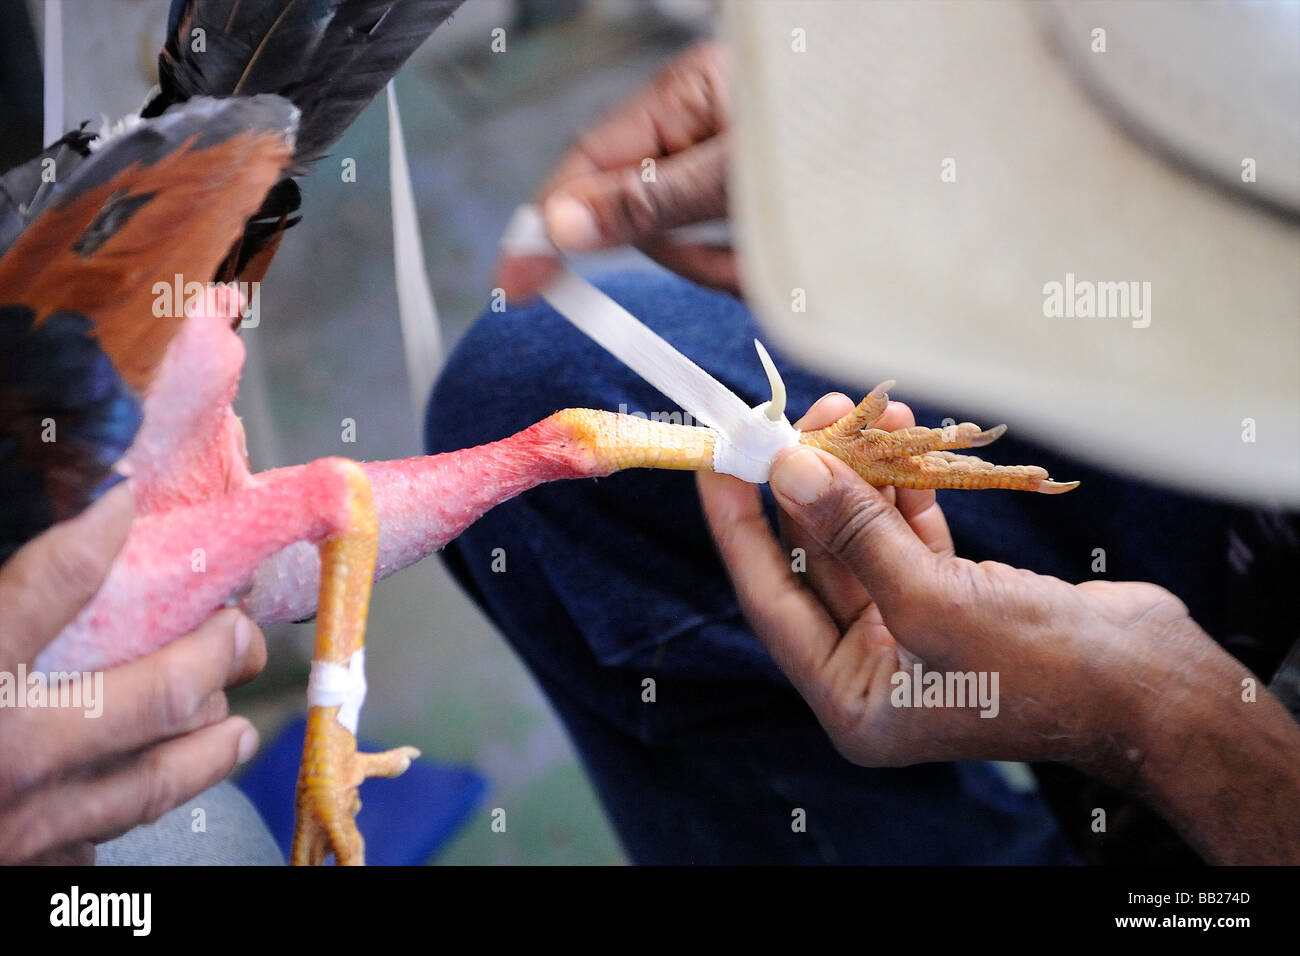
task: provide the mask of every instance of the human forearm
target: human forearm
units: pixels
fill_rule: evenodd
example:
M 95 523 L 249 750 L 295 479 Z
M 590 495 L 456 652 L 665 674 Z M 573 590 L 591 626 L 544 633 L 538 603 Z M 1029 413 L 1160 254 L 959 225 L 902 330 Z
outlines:
M 1138 773 L 1138 791 L 1207 861 L 1217 864 L 1300 864 L 1300 727 L 1275 697 L 1259 686 L 1252 696 L 1244 680 L 1259 680 L 1218 647 L 1197 661 L 1148 722 L 1149 742 Z
M 835 457 L 803 448 L 777 459 L 769 482 L 794 534 L 783 547 L 773 539 L 754 493 L 719 480 L 700 483 L 705 513 L 754 632 L 810 703 L 840 752 L 862 766 L 894 766 L 940 759 L 1057 760 L 1139 795 L 1165 816 L 1206 859 L 1215 862 L 1300 862 L 1300 728 L 1264 688 L 1246 694 L 1254 677 L 1195 624 L 1182 601 L 1163 588 L 1144 582 L 1091 580 L 1077 585 L 1002 564 L 957 559 L 936 501 L 906 488 L 897 491 L 894 506 Z M 1001 690 L 997 720 L 962 705 L 930 708 L 898 707 L 890 690 L 907 654 L 933 672 L 997 674 Z M 810 558 L 805 574 L 790 573 L 789 545 L 803 546 Z

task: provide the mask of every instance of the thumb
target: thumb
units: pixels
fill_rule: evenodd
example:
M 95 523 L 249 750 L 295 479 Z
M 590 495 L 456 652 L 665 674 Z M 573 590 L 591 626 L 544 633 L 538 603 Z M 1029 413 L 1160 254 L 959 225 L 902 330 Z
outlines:
M 726 214 L 727 133 L 722 133 L 677 154 L 661 158 L 648 157 L 636 166 L 585 175 L 568 182 L 544 201 L 543 211 L 548 233 L 557 246 L 567 251 L 586 251 L 642 241 L 675 227 L 718 218 Z
M 800 447 L 778 460 L 770 473 L 770 486 L 781 508 L 819 544 L 851 570 L 866 587 L 892 629 L 920 612 L 924 614 L 940 592 L 939 558 L 917 536 L 896 508 L 877 490 L 834 456 L 813 448 Z

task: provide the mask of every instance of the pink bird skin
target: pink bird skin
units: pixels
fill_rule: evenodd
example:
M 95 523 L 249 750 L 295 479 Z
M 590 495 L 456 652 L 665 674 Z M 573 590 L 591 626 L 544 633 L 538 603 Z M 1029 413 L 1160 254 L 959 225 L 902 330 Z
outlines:
M 136 517 L 126 544 L 97 595 L 39 657 L 36 667 L 46 670 L 96 670 L 134 659 L 193 629 L 215 610 L 235 597 L 258 623 L 304 619 L 315 612 L 319 592 L 320 558 L 315 543 L 341 529 L 332 524 L 342 513 L 346 488 L 332 458 L 252 475 L 248 469 L 242 427 L 231 408 L 244 358 L 244 347 L 231 328 L 238 306 L 219 289 L 184 323 L 144 401 L 145 420 L 122 468 L 135 484 Z M 502 441 L 453 453 L 362 465 L 371 483 L 380 532 L 376 578 L 385 577 L 440 549 L 491 507 L 545 481 L 607 474 L 614 470 L 550 419 Z
M 248 468 L 242 428 L 231 408 L 244 358 L 243 346 L 231 328 L 240 306 L 237 294 L 220 287 L 211 290 L 171 343 L 144 400 L 144 421 L 122 465 L 135 484 L 137 516 L 126 544 L 97 595 L 40 656 L 35 665 L 46 670 L 96 670 L 134 659 L 189 631 L 224 604 L 236 599 L 259 624 L 305 619 L 316 611 L 320 592 L 320 543 L 346 533 L 355 512 L 349 496 L 355 468 L 344 459 L 330 458 L 253 475 Z M 374 577 L 383 578 L 440 549 L 491 508 L 541 483 L 568 478 L 596 477 L 635 467 L 712 471 L 715 431 L 586 409 L 565 409 L 507 439 L 461 451 L 396 461 L 363 463 L 379 527 Z M 910 428 L 891 433 L 870 427 L 889 406 L 884 386 L 879 386 L 849 415 L 826 428 L 802 433 L 800 440 L 842 458 L 871 484 L 937 488 L 1007 488 L 1058 494 L 1078 484 L 1053 482 L 1042 467 L 993 465 L 945 450 L 985 445 L 1003 433 L 965 422 L 953 429 Z
M 330 852 L 341 865 L 364 863 L 364 843 L 353 821 L 360 781 L 403 773 L 419 752 L 406 746 L 375 754 L 358 753 L 354 732 L 365 689 L 361 657 L 371 581 L 402 569 L 443 546 L 495 505 L 545 481 L 605 475 L 629 467 L 712 470 L 717 434 L 710 429 L 677 425 L 587 409 L 564 409 L 512 437 L 468 450 L 391 462 L 357 464 L 337 457 L 253 475 L 248 467 L 242 428 L 231 408 L 245 354 L 232 328 L 241 308 L 238 293 L 222 287 L 210 289 L 171 340 L 144 397 L 142 424 L 120 466 L 136 485 L 136 516 L 127 540 L 97 594 L 39 656 L 34 666 L 47 672 L 98 671 L 139 657 L 194 629 L 218 607 L 235 600 L 259 623 L 303 619 L 319 611 L 306 734 L 295 799 L 296 825 L 291 860 L 296 864 L 320 864 Z M 954 430 L 913 428 L 890 433 L 869 427 L 889 406 L 884 386 L 874 389 L 850 415 L 823 429 L 801 433 L 800 440 L 843 458 L 868 482 L 916 487 L 1004 487 L 1060 493 L 1074 485 L 1051 482 L 1042 468 L 992 465 L 945 451 L 984 444 L 1000 435 L 965 422 Z

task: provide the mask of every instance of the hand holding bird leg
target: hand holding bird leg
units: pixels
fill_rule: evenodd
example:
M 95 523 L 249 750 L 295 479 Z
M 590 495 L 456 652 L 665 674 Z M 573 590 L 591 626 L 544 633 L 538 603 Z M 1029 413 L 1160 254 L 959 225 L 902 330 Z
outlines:
M 986 430 L 970 422 L 935 428 L 912 426 L 889 431 L 874 427 L 890 407 L 887 390 L 895 384 L 892 380 L 877 386 L 854 410 L 828 426 L 803 432 L 800 442 L 828 452 L 845 462 L 870 484 L 915 488 L 1008 489 L 1057 494 L 1073 490 L 1079 482 L 1052 482 L 1045 469 L 1037 466 L 995 466 L 976 457 L 953 455 L 948 450 L 983 447 L 1005 434 L 1005 424 Z
M 1005 425 L 985 430 L 970 422 L 939 428 L 908 426 L 892 430 L 870 427 L 881 422 L 890 404 L 886 390 L 893 381 L 878 386 L 857 406 L 826 427 L 800 431 L 800 443 L 831 453 L 842 460 L 871 485 L 926 489 L 951 488 L 975 490 L 996 488 L 1057 494 L 1073 490 L 1079 483 L 1051 481 L 1045 468 L 1027 465 L 994 465 L 973 456 L 955 455 L 948 450 L 985 446 L 1005 433 Z M 642 467 L 712 472 L 717 435 L 712 429 L 675 424 L 590 409 L 564 409 L 534 428 L 550 424 L 577 448 L 586 450 L 605 471 L 599 473 Z
M 244 718 L 230 717 L 223 688 L 252 679 L 266 662 L 266 649 L 259 629 L 236 611 L 224 609 L 161 650 L 97 675 L 83 674 L 72 698 L 81 706 L 0 706 L 0 863 L 91 863 L 94 845 L 156 818 L 217 783 L 256 750 L 257 733 Z M 60 524 L 28 543 L 0 571 L 0 673 L 21 672 L 100 587 L 132 521 L 131 488 L 124 482 L 77 517 Z
M 1266 693 L 1246 704 L 1238 693 L 1248 673 L 1199 627 L 1176 596 L 1149 583 L 1093 580 L 1078 585 L 995 562 L 976 563 L 957 557 L 934 490 L 902 485 L 875 490 L 843 465 L 844 458 L 813 447 L 784 452 L 773 467 L 771 485 L 781 511 L 783 544 L 773 536 L 754 488 L 727 476 L 701 475 L 699 481 L 706 516 L 748 622 L 847 759 L 864 766 L 899 766 L 931 761 L 987 759 L 1063 761 L 1144 797 L 1212 863 L 1285 863 L 1300 860 L 1300 833 L 1293 807 L 1300 785 L 1300 730 L 1277 699 Z M 917 674 L 941 678 L 984 675 L 993 694 L 917 705 Z M 916 448 L 910 411 L 894 402 L 880 418 L 907 448 Z M 847 398 L 828 395 L 806 417 L 821 422 L 847 411 Z M 803 573 L 792 570 L 788 548 L 803 548 L 807 559 Z M 980 480 L 1003 482 L 1009 474 L 995 472 Z

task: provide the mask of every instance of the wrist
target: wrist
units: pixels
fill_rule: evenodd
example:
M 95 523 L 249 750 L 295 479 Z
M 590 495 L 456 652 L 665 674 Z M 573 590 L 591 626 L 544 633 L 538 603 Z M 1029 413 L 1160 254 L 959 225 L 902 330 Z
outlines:
M 1150 684 L 1140 711 L 1134 749 L 1131 789 L 1150 804 L 1207 861 L 1220 864 L 1300 862 L 1300 816 L 1294 810 L 1300 802 L 1300 728 L 1260 680 L 1192 624 L 1202 642 L 1193 654 L 1179 655 L 1157 683 Z

